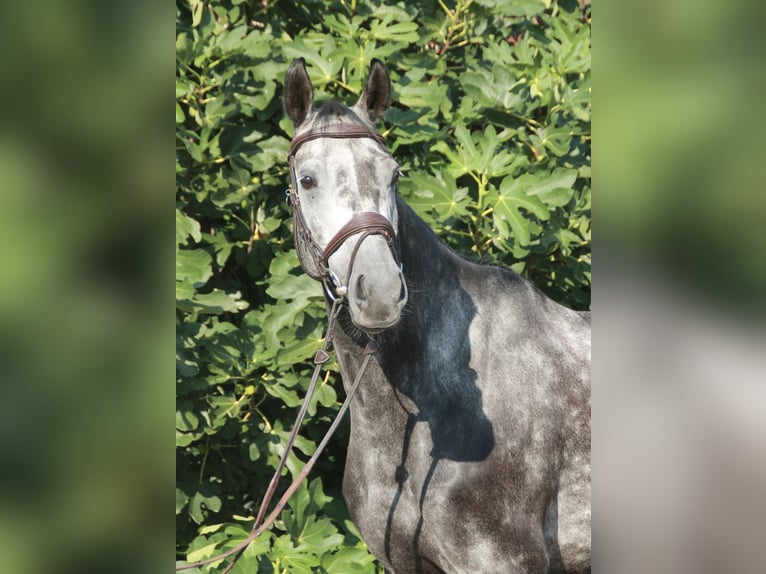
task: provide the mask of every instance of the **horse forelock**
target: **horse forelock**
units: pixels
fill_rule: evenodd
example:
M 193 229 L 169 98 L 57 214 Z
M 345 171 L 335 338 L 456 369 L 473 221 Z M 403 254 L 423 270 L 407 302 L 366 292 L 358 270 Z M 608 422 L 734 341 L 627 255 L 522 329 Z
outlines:
M 351 108 L 335 100 L 329 100 L 322 105 L 305 123 L 306 129 L 320 129 L 331 125 L 344 124 L 358 125 L 373 129 L 375 128 L 369 122 L 359 115 Z

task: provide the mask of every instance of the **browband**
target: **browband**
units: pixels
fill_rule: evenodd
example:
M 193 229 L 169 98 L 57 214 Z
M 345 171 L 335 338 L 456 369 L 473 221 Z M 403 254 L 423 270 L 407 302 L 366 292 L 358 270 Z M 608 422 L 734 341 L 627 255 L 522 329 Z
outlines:
M 333 138 L 337 139 L 365 137 L 374 139 L 383 146 L 387 147 L 385 139 L 380 134 L 375 131 L 363 126 L 352 124 L 339 124 L 330 128 L 312 129 L 298 135 L 292 140 L 288 154 L 288 158 L 292 158 L 300 146 L 308 141 L 320 138 Z

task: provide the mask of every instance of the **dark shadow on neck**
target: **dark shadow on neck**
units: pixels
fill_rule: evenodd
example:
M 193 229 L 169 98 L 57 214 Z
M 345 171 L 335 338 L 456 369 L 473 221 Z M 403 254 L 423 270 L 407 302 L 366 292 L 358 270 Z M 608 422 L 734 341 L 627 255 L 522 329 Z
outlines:
M 409 300 L 398 327 L 380 336 L 382 369 L 393 386 L 413 401 L 418 409 L 418 419 L 429 424 L 433 445 L 431 457 L 459 461 L 480 461 L 485 459 L 494 447 L 494 436 L 491 424 L 484 413 L 480 391 L 476 385 L 476 372 L 470 367 L 471 353 L 468 329 L 477 311 L 471 296 L 460 286 L 459 267 L 466 264 L 437 238 L 431 229 L 403 202 L 399 201 L 400 239 L 404 272 L 408 283 Z
M 477 373 L 470 367 L 471 351 L 468 330 L 477 311 L 476 304 L 460 284 L 460 269 L 464 262 L 438 239 L 429 227 L 403 202 L 399 201 L 399 238 L 405 277 L 408 283 L 409 299 L 399 325 L 379 338 L 382 351 L 379 356 L 380 366 L 399 397 L 406 396 L 417 407 L 414 413 L 400 400 L 396 407 L 408 412 L 401 450 L 401 459 L 395 473 L 397 489 L 389 507 L 383 550 L 389 562 L 394 565 L 401 551 L 394 550 L 403 540 L 392 540 L 397 512 L 406 484 L 412 475 L 425 476 L 422 484 L 414 484 L 410 487 L 419 489 L 418 509 L 419 517 L 410 542 L 417 572 L 442 572 L 428 559 L 428 549 L 421 548 L 421 536 L 424 526 L 424 506 L 439 461 L 478 462 L 487 458 L 495 446 L 494 432 L 483 408 L 481 393 L 476 385 Z M 421 422 L 428 423 L 431 440 L 430 460 L 408 460 L 415 428 Z

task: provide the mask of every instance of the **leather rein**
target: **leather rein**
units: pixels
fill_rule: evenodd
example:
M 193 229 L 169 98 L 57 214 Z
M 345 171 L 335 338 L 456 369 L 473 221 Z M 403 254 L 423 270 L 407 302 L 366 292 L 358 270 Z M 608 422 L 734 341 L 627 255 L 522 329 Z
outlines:
M 329 269 L 329 259 L 352 235 L 361 234 L 353 249 L 346 277 L 350 276 L 358 248 L 367 236 L 377 234 L 385 238 L 397 262 L 401 261 L 396 244 L 396 235 L 392 224 L 383 216 L 374 212 L 365 212 L 355 215 L 333 237 L 323 250 L 314 240 L 304 220 L 297 192 L 294 159 L 297 149 L 305 142 L 320 138 L 372 138 L 385 147 L 385 141 L 381 135 L 362 126 L 342 124 L 331 128 L 304 132 L 293 139 L 288 156 L 290 168 L 291 186 L 286 193 L 288 202 L 292 207 L 294 218 L 294 240 L 302 267 L 313 278 L 322 281 L 327 295 L 332 304 L 328 316 L 328 326 L 323 345 L 314 356 L 314 370 L 303 402 L 277 468 L 269 484 L 250 533 L 247 538 L 233 548 L 216 556 L 192 563 L 177 565 L 176 571 L 186 570 L 219 561 L 230 556 L 236 555 L 222 574 L 228 573 L 249 545 L 273 524 L 289 500 L 309 473 L 332 436 L 349 407 L 371 358 L 378 348 L 374 340 L 369 341 L 363 352 L 363 361 L 346 397 L 330 427 L 310 459 L 285 492 L 269 515 L 265 517 L 266 511 L 273 496 L 307 410 L 322 368 L 329 358 L 334 326 L 349 288 Z M 310 259 L 306 259 L 301 250 L 303 246 L 308 250 Z

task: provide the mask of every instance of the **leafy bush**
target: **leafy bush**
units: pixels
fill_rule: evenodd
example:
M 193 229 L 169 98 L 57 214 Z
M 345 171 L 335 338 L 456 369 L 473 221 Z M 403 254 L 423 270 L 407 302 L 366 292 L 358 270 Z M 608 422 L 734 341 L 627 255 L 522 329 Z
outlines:
M 245 538 L 294 419 L 311 372 L 310 357 L 322 342 L 325 313 L 320 286 L 301 272 L 292 245 L 290 214 L 283 201 L 288 178 L 286 159 L 292 128 L 281 107 L 281 85 L 288 65 L 295 57 L 305 57 L 318 101 L 332 97 L 350 104 L 356 101 L 373 57 L 386 61 L 393 79 L 394 103 L 380 128 L 404 173 L 399 192 L 448 244 L 471 258 L 507 265 L 531 279 L 555 299 L 581 310 L 590 306 L 590 6 L 571 0 L 459 0 L 450 8 L 441 0 L 385 4 L 339 0 L 253 3 L 240 0 L 190 0 L 177 3 L 176 141 L 177 475 L 176 503 L 178 559 L 192 561 L 212 556 Z M 249 547 L 233 572 L 381 572 L 349 520 L 340 492 L 348 428 L 344 428 L 274 527 Z M 337 366 L 330 365 L 313 400 L 284 481 L 290 482 L 313 451 L 339 406 Z M 204 571 L 219 572 L 226 566 L 219 561 Z

